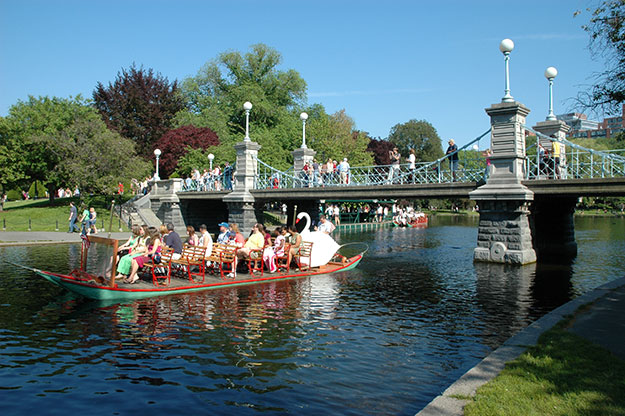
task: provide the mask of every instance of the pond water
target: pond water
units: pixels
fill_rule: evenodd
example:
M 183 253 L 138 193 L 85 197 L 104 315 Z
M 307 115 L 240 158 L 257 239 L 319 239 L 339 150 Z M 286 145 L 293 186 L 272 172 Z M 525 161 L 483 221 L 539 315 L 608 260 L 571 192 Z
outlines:
M 76 297 L 22 270 L 0 263 L 0 385 L 3 414 L 64 414 L 82 411 L 91 415 L 144 413 L 159 414 L 301 414 L 410 415 L 416 412 L 511 335 L 554 308 L 595 287 L 625 275 L 625 218 L 577 218 L 575 227 L 579 253 L 574 261 L 562 264 L 542 264 L 519 267 L 472 263 L 472 253 L 477 237 L 477 219 L 458 217 L 434 217 L 428 229 L 385 229 L 361 233 L 343 233 L 336 238 L 341 242 L 363 241 L 369 244 L 369 251 L 357 270 L 284 282 L 141 300 L 124 304 L 101 303 Z M 79 247 L 74 245 L 0 248 L 0 258 L 47 270 L 65 272 L 79 261 Z

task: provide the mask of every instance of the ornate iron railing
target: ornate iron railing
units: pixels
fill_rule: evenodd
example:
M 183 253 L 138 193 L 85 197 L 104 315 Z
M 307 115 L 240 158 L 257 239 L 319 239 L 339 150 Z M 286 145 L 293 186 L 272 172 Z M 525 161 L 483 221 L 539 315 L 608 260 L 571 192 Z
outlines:
M 566 139 L 555 139 L 525 126 L 525 129 L 535 134 L 538 139 L 536 144 L 531 145 L 526 149 L 525 172 L 525 178 L 529 180 L 552 179 L 580 179 L 597 178 L 620 177 L 625 176 L 625 149 L 620 149 L 605 151 L 596 150 L 583 147 Z M 550 154 L 542 155 L 538 148 L 539 140 L 557 141 L 564 146 L 565 151 L 556 159 L 557 155 Z

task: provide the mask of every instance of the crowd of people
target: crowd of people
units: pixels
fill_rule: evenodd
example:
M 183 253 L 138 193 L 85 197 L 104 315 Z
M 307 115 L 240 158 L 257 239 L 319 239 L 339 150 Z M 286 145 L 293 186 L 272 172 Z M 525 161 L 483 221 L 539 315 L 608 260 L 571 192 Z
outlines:
M 408 206 L 404 207 L 398 207 L 395 212 L 393 216 L 393 222 L 401 226 L 406 226 L 414 222 L 418 222 L 422 218 L 426 216 L 423 212 L 415 210 L 413 206 Z
M 227 276 L 232 277 L 236 276 L 238 266 L 244 266 L 246 260 L 249 260 L 253 251 L 262 251 L 262 261 L 266 270 L 270 273 L 275 273 L 277 269 L 277 257 L 284 257 L 290 263 L 303 241 L 295 226 L 277 226 L 271 231 L 262 224 L 258 223 L 253 226 L 247 238 L 244 237 L 237 224 L 223 222 L 218 224 L 219 231 L 215 238 L 208 232 L 205 224 L 200 225 L 197 231 L 193 225 L 186 226 L 186 244 L 204 248 L 205 258 L 210 257 L 215 243 L 236 247 L 236 258 L 234 262 L 232 272 Z M 169 223 L 159 227 L 161 228 L 133 225 L 131 237 L 118 248 L 117 279 L 122 279 L 126 283 L 136 283 L 139 279 L 138 273 L 145 264 L 151 261 L 162 252 L 163 247 L 169 247 L 173 250 L 172 259 L 176 260 L 182 255 L 184 243 L 182 238 L 174 229 L 173 224 Z M 330 232 L 334 229 L 329 225 L 324 226 L 322 221 L 320 227 L 323 232 Z
M 304 164 L 300 173 L 300 178 L 303 187 L 321 187 L 332 184 L 332 185 L 337 184 L 348 185 L 350 182 L 350 165 L 347 158 L 344 158 L 340 163 L 330 158 L 324 163 L 319 163 L 317 159 L 310 160 Z
M 213 169 L 205 169 L 200 173 L 199 169 L 193 169 L 190 175 L 184 178 L 184 190 L 191 191 L 211 191 L 232 190 L 233 186 L 233 181 L 234 169 L 229 162 L 225 162 L 223 170 L 221 169 L 220 165 L 216 165 Z
M 84 235 L 97 234 L 98 230 L 96 225 L 97 221 L 97 213 L 93 207 L 87 207 L 83 202 L 80 206 L 82 211 L 79 217 L 78 209 L 72 200 L 69 204 L 70 208 L 70 212 L 68 220 L 69 224 L 69 228 L 68 233 L 72 233 L 76 231 L 80 231 Z M 78 224 L 82 224 L 80 228 Z

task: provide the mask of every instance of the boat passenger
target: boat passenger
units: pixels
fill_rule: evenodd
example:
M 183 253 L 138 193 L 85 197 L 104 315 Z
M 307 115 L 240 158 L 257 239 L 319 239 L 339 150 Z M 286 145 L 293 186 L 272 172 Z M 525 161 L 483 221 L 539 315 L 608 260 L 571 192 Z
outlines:
M 323 216 L 320 216 L 320 223 L 318 227 L 318 231 L 329 235 L 336 227 L 327 219 L 325 215 L 321 215 Z
M 229 238 L 229 228 L 230 228 L 229 224 L 225 222 L 222 222 L 218 224 L 220 232 L 220 233 L 217 238 L 217 243 L 225 244 L 228 242 Z
M 118 256 L 122 255 L 130 254 L 133 250 L 134 247 L 138 244 L 141 233 L 141 227 L 135 223 L 131 228 L 132 234 L 127 242 L 118 247 Z
M 200 227 L 200 231 L 201 235 L 199 239 L 198 245 L 206 248 L 205 257 L 207 257 L 211 255 L 212 251 L 212 247 L 213 243 L 212 236 L 207 232 L 207 228 L 205 224 L 201 224 Z
M 183 248 L 183 244 L 181 239 L 178 233 L 174 231 L 174 226 L 172 223 L 168 223 L 166 227 L 166 233 L 163 237 L 163 241 L 166 246 L 174 249 L 173 250 L 172 259 L 176 260 L 180 258 L 182 253 Z
M 232 244 L 240 248 L 244 246 L 245 242 L 245 239 L 243 235 L 240 231 L 238 226 L 235 222 L 229 225 L 231 230 L 230 233 L 230 239 L 232 242 L 233 238 L 233 234 L 234 236 L 234 243 L 230 242 L 229 244 Z
M 132 259 L 130 275 L 123 282 L 134 284 L 139 280 L 138 271 L 148 262 L 152 259 L 155 254 L 160 254 L 162 246 L 159 230 L 155 227 L 149 227 L 148 230 L 149 239 L 147 251 L 144 255 L 137 256 Z
M 289 228 L 290 238 L 289 243 L 291 244 L 291 248 L 290 250 L 291 256 L 295 255 L 299 249 L 300 246 L 302 241 L 301 235 L 298 233 L 296 227 L 292 224 Z
M 125 278 L 130 272 L 133 258 L 139 256 L 143 255 L 147 250 L 147 246 L 148 228 L 145 224 L 138 228 L 138 240 L 136 244 L 133 248 L 132 252 L 124 256 L 122 256 L 117 266 L 117 273 L 116 279 Z M 133 234 L 134 232 L 134 226 L 133 228 Z
M 263 260 L 267 269 L 271 273 L 277 272 L 276 257 L 279 256 L 283 256 L 284 254 L 285 238 L 282 234 L 282 227 L 277 227 L 272 234 L 275 238 L 274 245 L 266 247 L 263 252 Z
M 188 234 L 187 244 L 192 245 L 190 246 L 195 246 L 199 245 L 199 238 L 195 232 L 195 230 L 193 226 L 190 225 L 186 227 L 187 229 L 187 236 Z
M 266 227 L 262 224 L 258 224 L 259 228 L 259 230 L 264 237 L 264 247 L 271 246 L 271 234 L 267 231 Z
M 262 224 L 257 223 L 253 226 L 251 235 L 246 242 L 242 248 L 237 251 L 237 257 L 244 259 L 249 257 L 251 250 L 260 249 L 264 247 L 265 240 L 264 235 L 261 231 Z

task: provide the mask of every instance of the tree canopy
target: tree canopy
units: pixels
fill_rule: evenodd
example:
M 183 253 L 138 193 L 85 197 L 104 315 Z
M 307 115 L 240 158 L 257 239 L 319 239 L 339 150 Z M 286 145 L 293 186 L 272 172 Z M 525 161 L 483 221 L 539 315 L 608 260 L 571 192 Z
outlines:
M 7 160 L 11 163 L 7 165 L 1 165 L 0 169 L 8 172 L 8 176 L 1 175 L 4 187 L 19 186 L 30 182 L 39 180 L 47 186 L 53 199 L 56 187 L 77 185 L 86 191 L 105 191 L 113 181 L 129 179 L 130 173 L 144 174 L 147 167 L 146 163 L 136 158 L 134 143 L 108 130 L 96 110 L 80 96 L 74 98 L 42 97 L 36 98 L 31 96 L 27 102 L 20 101 L 11 107 L 8 116 L 0 120 L 0 161 Z
M 204 150 L 212 146 L 218 146 L 220 142 L 216 133 L 209 128 L 205 127 L 196 127 L 191 125 L 187 125 L 174 129 L 170 130 L 161 137 L 156 143 L 155 147 L 162 151 L 159 164 L 159 168 L 162 178 L 167 178 L 176 170 L 179 160 L 191 149 L 200 149 Z
M 299 117 L 299 109 L 303 108 L 306 98 L 306 84 L 297 71 L 292 69 L 284 70 L 279 69 L 282 58 L 279 52 L 265 44 L 255 44 L 245 54 L 235 51 L 224 52 L 215 59 L 205 64 L 194 77 L 186 78 L 181 85 L 181 92 L 187 104 L 187 111 L 180 112 L 176 117 L 177 125 L 192 124 L 199 127 L 209 127 L 217 133 L 223 146 L 230 146 L 243 139 L 245 128 L 245 113 L 242 108 L 243 102 L 250 101 L 253 105 L 250 116 L 250 134 L 253 140 L 261 144 L 260 158 L 277 167 L 286 167 L 292 160 L 291 154 L 298 129 Z
M 435 128 L 428 121 L 412 119 L 405 123 L 395 125 L 391 129 L 389 135 L 388 140 L 397 146 L 402 156 L 407 157 L 410 149 L 415 149 L 416 161 L 433 161 L 443 156 L 443 152 L 441 140 Z
M 588 89 L 578 94 L 577 101 L 585 107 L 611 114 L 617 114 L 621 112 L 621 106 L 625 101 L 625 0 L 604 0 L 596 7 L 586 9 L 590 14 L 589 22 L 581 27 L 590 35 L 589 48 L 593 57 L 604 61 L 605 69 L 601 72 L 593 74 L 594 82 Z M 575 15 L 581 14 L 578 10 Z
M 127 70 L 122 68 L 114 82 L 105 87 L 100 81 L 93 93 L 94 106 L 100 113 L 107 126 L 125 137 L 133 140 L 137 145 L 138 152 L 145 157 L 150 157 L 154 147 L 154 143 L 168 130 L 173 126 L 173 120 L 177 112 L 184 108 L 183 102 L 178 93 L 177 81 L 169 82 L 167 78 L 159 74 L 154 74 L 152 69 L 145 70 L 141 67 L 137 68 L 134 64 Z

